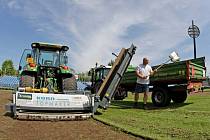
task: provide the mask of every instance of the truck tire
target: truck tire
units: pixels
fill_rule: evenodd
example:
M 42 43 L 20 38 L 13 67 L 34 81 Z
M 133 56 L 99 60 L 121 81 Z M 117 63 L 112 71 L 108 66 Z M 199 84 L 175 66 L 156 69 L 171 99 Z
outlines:
M 187 97 L 187 91 L 181 91 L 183 92 L 179 92 L 173 93 L 171 97 L 173 102 L 176 103 L 184 103 L 186 101 Z
M 73 77 L 68 78 L 70 77 L 66 78 L 63 78 L 63 91 L 66 91 L 77 90 L 77 84 L 75 76 L 71 76 Z
M 171 98 L 167 91 L 168 90 L 166 90 L 162 88 L 157 88 L 153 90 L 152 95 L 152 101 L 155 106 L 163 107 L 169 105 L 171 101 Z
M 19 82 L 19 86 L 22 87 L 34 87 L 35 83 L 34 85 L 35 81 L 35 77 L 32 75 L 22 75 L 20 78 Z

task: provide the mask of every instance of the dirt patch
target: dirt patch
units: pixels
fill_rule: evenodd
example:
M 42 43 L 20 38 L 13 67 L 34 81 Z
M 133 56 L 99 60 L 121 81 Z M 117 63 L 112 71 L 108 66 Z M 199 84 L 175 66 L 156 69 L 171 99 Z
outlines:
M 11 91 L 4 91 L 0 90 L 0 140 L 7 140 L 11 139 L 22 140 L 38 140 L 42 139 L 49 140 L 55 139 L 58 140 L 62 139 L 63 140 L 68 140 L 72 139 L 76 140 L 83 139 L 89 140 L 87 139 L 93 140 L 91 139 L 98 140 L 118 140 L 116 139 L 123 140 L 131 140 L 140 139 L 133 136 L 124 133 L 114 129 L 114 128 L 105 125 L 92 119 L 87 120 L 83 121 L 60 121 L 56 122 L 42 121 L 21 121 L 12 119 L 12 118 L 5 115 L 5 111 L 4 106 L 5 104 L 10 102 L 12 98 L 12 96 Z

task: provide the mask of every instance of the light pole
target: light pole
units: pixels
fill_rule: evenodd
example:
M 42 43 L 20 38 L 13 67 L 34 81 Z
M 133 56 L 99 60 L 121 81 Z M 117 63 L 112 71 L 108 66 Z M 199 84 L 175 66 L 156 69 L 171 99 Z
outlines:
M 200 35 L 200 31 L 198 27 L 195 25 L 194 26 L 194 22 L 192 19 L 192 24 L 188 29 L 188 34 L 192 39 L 193 37 L 194 49 L 194 59 L 196 59 L 196 42 L 195 38 L 196 38 Z

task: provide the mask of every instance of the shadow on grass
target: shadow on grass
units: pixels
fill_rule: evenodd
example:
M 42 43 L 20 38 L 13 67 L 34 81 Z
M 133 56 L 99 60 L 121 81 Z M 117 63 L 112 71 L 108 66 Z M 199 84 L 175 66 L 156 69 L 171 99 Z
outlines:
M 102 115 L 102 112 L 97 111 L 93 114 L 96 115 Z
M 109 108 L 125 109 L 143 109 L 143 103 L 141 102 L 138 103 L 137 107 L 133 107 L 134 102 L 132 101 L 112 101 L 111 105 Z M 151 103 L 147 103 L 147 107 L 148 109 L 146 110 L 153 110 L 168 109 L 174 109 L 185 106 L 192 104 L 194 103 L 175 103 L 171 102 L 168 106 L 164 107 L 157 107 L 155 106 Z

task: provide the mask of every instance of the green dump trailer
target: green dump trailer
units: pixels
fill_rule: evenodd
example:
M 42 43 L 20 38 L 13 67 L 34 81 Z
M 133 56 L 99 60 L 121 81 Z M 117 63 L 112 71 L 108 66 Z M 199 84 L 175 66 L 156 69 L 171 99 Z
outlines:
M 152 93 L 152 101 L 155 106 L 166 106 L 170 104 L 171 100 L 176 103 L 182 103 L 187 99 L 187 95 L 188 93 L 197 91 L 202 88 L 202 83 L 206 78 L 205 56 L 200 58 L 187 60 L 174 63 L 170 63 L 165 65 L 160 69 L 151 77 L 150 78 L 150 89 Z M 137 78 L 135 72 L 135 67 L 130 66 L 127 70 L 123 77 L 121 82 L 120 87 L 122 90 L 127 91 L 134 92 L 135 87 Z M 154 66 L 151 68 L 155 69 L 159 66 Z

